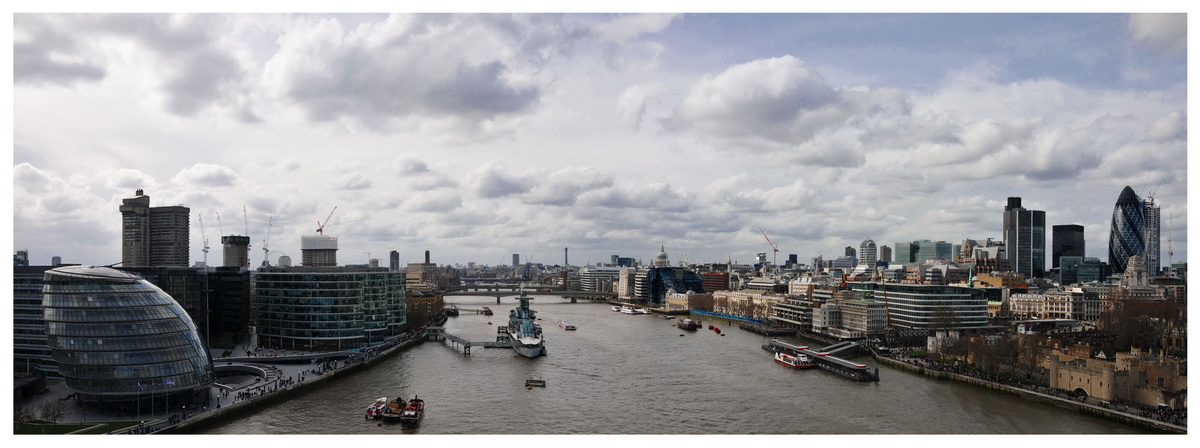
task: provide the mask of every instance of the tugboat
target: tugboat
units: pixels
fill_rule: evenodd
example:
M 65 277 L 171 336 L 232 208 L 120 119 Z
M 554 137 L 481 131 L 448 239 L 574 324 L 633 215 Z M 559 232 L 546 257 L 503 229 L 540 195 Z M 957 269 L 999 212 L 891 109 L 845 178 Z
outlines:
M 801 353 L 795 355 L 791 355 L 780 352 L 776 352 L 774 358 L 776 362 L 791 368 L 808 368 L 813 367 L 817 364 L 808 355 Z
M 400 421 L 402 425 L 414 425 L 419 424 L 423 417 L 424 405 L 424 401 L 414 396 L 414 398 L 409 402 L 400 415 Z
M 374 419 L 381 416 L 382 412 L 386 408 L 388 401 L 387 397 L 380 397 L 373 403 L 366 408 L 365 417 L 369 419 Z
M 400 419 L 403 411 L 406 407 L 406 402 L 402 397 L 398 396 L 390 402 L 389 402 L 379 415 L 384 421 L 396 421 Z
M 513 349 L 521 355 L 530 358 L 535 358 L 545 354 L 542 327 L 536 323 L 536 312 L 529 307 L 529 298 L 522 287 L 518 299 L 519 303 L 518 307 L 510 311 L 510 319 L 506 329 L 510 336 Z

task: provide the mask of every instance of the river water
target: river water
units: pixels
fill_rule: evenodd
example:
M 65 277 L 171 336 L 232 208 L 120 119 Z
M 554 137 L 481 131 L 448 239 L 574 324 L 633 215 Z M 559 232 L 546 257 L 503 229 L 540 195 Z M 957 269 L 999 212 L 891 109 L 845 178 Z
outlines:
M 1144 432 L 1117 423 L 951 381 L 941 381 L 880 366 L 880 382 L 856 383 L 820 369 L 792 370 L 774 363 L 769 353 L 760 348 L 766 337 L 735 328 L 736 324 L 715 321 L 724 335 L 705 329 L 689 333 L 654 315 L 628 315 L 612 312 L 608 304 L 572 303 L 557 297 L 537 297 L 531 302 L 544 328 L 548 356 L 529 360 L 508 349 L 473 347 L 469 357 L 449 342 L 425 342 L 392 356 L 369 369 L 271 406 L 256 414 L 205 428 L 204 434 L 852 434 L 1103 434 Z M 462 308 L 492 307 L 494 316 L 465 313 L 446 322 L 446 332 L 471 340 L 492 340 L 517 300 L 507 296 L 499 306 L 494 297 L 457 296 L 446 299 Z M 412 428 L 364 419 L 362 410 L 377 397 L 422 397 L 426 402 L 426 415 L 419 427 Z M 544 379 L 547 387 L 526 389 L 525 379 Z M 878 366 L 868 355 L 848 358 L 873 367 Z M 557 326 L 564 319 L 576 324 L 577 331 L 565 331 Z M 782 339 L 818 348 L 826 344 L 791 338 Z

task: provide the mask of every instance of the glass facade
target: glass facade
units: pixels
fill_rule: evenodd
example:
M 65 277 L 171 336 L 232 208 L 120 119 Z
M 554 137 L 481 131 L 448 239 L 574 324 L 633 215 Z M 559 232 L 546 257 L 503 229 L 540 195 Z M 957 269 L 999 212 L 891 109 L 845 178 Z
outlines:
M 1145 237 L 1146 222 L 1142 203 L 1131 187 L 1126 186 L 1122 191 L 1114 208 L 1111 224 L 1109 244 L 1109 263 L 1113 268 L 1114 272 L 1123 272 L 1130 257 L 1142 253 L 1146 246 Z
M 90 266 L 67 266 L 45 272 L 42 305 L 44 312 L 46 341 L 66 385 L 79 393 L 87 401 L 117 401 L 143 398 L 150 395 L 180 394 L 211 384 L 214 379 L 213 366 L 195 325 L 181 306 L 170 295 L 138 276 L 111 268 Z
M 872 291 L 871 299 L 886 303 L 891 325 L 899 328 L 922 329 L 932 329 L 939 325 L 949 323 L 952 328 L 964 329 L 984 327 L 988 324 L 987 294 L 983 289 L 961 286 L 908 284 L 868 282 L 849 282 L 850 287 L 854 290 Z M 938 322 L 949 318 L 949 322 Z
M 405 277 L 403 273 L 391 272 L 386 268 L 295 267 L 297 268 L 261 268 L 256 273 L 257 312 L 256 333 L 260 347 L 303 350 L 356 350 L 366 346 L 380 344 L 387 338 L 402 333 L 405 322 Z

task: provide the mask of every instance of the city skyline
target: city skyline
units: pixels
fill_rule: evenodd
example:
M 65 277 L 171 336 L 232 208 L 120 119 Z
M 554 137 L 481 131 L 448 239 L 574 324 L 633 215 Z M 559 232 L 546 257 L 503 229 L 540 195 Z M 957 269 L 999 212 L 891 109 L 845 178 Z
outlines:
M 273 266 L 281 253 L 300 261 L 300 238 L 328 223 L 325 234 L 339 236 L 338 264 L 360 264 L 397 250 L 401 263 L 420 262 L 428 249 L 435 264 L 509 264 L 514 253 L 524 262 L 560 264 L 568 247 L 572 266 L 606 262 L 612 254 L 649 262 L 664 244 L 672 261 L 752 263 L 756 253 L 772 251 L 760 228 L 783 256 L 832 258 L 870 238 L 882 246 L 901 241 L 1003 238 L 1002 220 L 1006 199 L 1019 196 L 1025 209 L 1045 211 L 1048 252 L 1052 225 L 1082 224 L 1089 257 L 1105 259 L 1113 207 L 1125 185 L 1161 205 L 1162 266 L 1168 266 L 1168 237 L 1176 262 L 1187 260 L 1186 19 L 1183 15 L 1069 14 L 790 14 L 342 15 L 220 14 L 194 16 L 14 14 L 13 244 L 39 266 L 60 255 L 64 263 L 109 264 L 121 261 L 121 201 L 142 188 L 153 206 L 183 205 L 191 209 L 190 260 L 200 262 L 203 236 L 209 240 L 208 264 L 219 264 L 221 234 L 250 235 L 250 266 L 259 267 L 269 218 Z

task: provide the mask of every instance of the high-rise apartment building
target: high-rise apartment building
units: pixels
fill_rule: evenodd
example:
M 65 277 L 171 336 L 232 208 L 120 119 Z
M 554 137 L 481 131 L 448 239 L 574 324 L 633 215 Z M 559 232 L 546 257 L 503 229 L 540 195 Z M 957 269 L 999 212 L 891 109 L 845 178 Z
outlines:
M 1021 206 L 1021 197 L 1009 197 L 1003 213 L 1003 228 L 1004 240 L 1011 267 L 1017 272 L 1023 274 L 1028 278 L 1043 277 L 1045 272 L 1045 212 L 1037 210 L 1027 210 Z
M 190 209 L 182 206 L 150 207 L 150 198 L 139 188 L 133 198 L 123 199 L 119 209 L 122 215 L 122 265 L 127 267 L 140 266 L 189 266 L 189 241 Z
M 337 267 L 336 254 L 338 247 L 338 241 L 336 236 L 316 235 L 302 235 L 301 245 L 302 259 L 302 266 L 309 267 Z
M 1085 250 L 1084 227 L 1080 225 L 1056 225 L 1052 227 L 1052 267 L 1056 268 L 1060 268 L 1060 258 L 1065 256 L 1070 257 L 1079 257 L 1080 261 L 1085 255 Z
M 1110 229 L 1108 261 L 1114 272 L 1123 272 L 1130 257 L 1141 254 L 1148 270 L 1154 276 L 1161 267 L 1159 239 L 1160 235 L 1160 210 L 1151 199 L 1144 201 L 1139 198 L 1130 186 L 1126 186 L 1122 191 L 1115 205 Z

